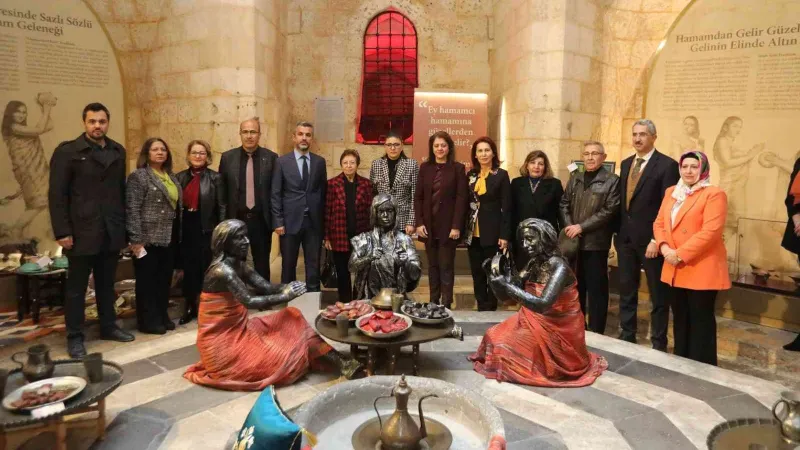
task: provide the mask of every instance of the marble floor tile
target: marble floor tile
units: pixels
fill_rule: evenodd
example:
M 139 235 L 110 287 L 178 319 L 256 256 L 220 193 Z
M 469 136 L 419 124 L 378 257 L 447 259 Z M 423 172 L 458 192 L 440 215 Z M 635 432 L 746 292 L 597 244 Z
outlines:
M 164 439 L 160 448 L 172 450 L 222 449 L 227 442 L 232 432 L 238 431 L 238 429 L 232 430 L 227 422 L 221 422 L 218 416 L 208 411 L 202 411 L 176 422 Z
M 614 423 L 616 427 L 626 440 L 632 449 L 643 450 L 662 450 L 689 449 L 695 447 L 680 430 L 659 411 L 650 410 L 650 412 L 626 418 Z
M 147 359 L 139 360 L 121 366 L 124 374 L 122 385 L 129 384 L 144 379 L 149 378 L 158 374 L 165 372 L 163 368 L 158 366 L 154 362 Z

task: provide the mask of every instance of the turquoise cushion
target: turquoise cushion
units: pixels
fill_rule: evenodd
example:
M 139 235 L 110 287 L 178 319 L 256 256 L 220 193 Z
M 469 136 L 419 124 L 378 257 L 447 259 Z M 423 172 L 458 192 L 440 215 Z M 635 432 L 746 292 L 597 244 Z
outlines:
M 259 397 L 248 415 L 238 435 L 233 450 L 300 450 L 302 439 L 302 429 L 290 420 L 285 414 L 278 403 L 273 386 L 269 386 Z

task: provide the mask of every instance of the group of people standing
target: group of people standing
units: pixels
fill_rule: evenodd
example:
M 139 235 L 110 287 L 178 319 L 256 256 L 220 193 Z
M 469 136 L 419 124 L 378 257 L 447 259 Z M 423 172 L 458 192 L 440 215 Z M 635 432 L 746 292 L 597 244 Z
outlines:
M 135 257 L 138 329 L 143 332 L 161 334 L 176 327 L 166 313 L 173 268 L 182 269 L 186 309 L 179 322 L 186 323 L 195 318 L 205 271 L 211 262 L 211 236 L 216 225 L 227 218 L 243 221 L 255 272 L 268 281 L 272 231 L 280 235 L 283 285 L 295 281 L 299 248 L 303 248 L 308 292 L 320 290 L 319 262 L 322 247 L 332 252 L 338 274 L 340 301 L 354 298 L 349 268 L 353 237 L 371 229 L 370 205 L 375 194 L 389 194 L 397 207 L 396 233 L 414 235 L 426 245 L 431 301 L 450 306 L 453 300 L 455 247 L 467 245 L 479 311 L 496 310 L 497 302 L 482 264 L 489 258 L 508 249 L 518 223 L 530 218 L 543 219 L 561 234 L 560 245 L 576 271 L 581 308 L 588 317 L 587 330 L 604 333 L 608 306 L 608 254 L 614 234 L 620 273 L 620 339 L 636 342 L 639 275 L 643 268 L 648 281 L 651 304 L 651 342 L 655 349 L 666 350 L 669 307 L 673 307 L 676 354 L 716 365 L 715 293 L 730 286 L 722 234 L 728 207 L 725 193 L 710 184 L 708 159 L 701 151 L 688 151 L 677 161 L 655 150 L 656 127 L 649 119 L 633 124 L 632 141 L 636 154 L 622 161 L 620 177 L 604 167 L 605 149 L 598 141 L 585 142 L 582 153 L 583 169 L 574 171 L 563 190 L 544 151 L 531 151 L 520 168 L 520 176 L 512 181 L 501 167 L 497 146 L 489 136 L 476 139 L 471 148 L 471 170 L 455 160 L 455 143 L 446 132 L 433 133 L 428 140 L 429 158 L 421 165 L 404 154 L 401 136 L 391 134 L 384 139 L 385 155 L 372 163 L 369 180 L 356 174 L 361 160 L 356 150 L 345 150 L 338 159 L 343 172 L 328 180 L 325 159 L 309 151 L 313 141 L 313 125 L 303 121 L 294 126 L 292 151 L 281 156 L 259 145 L 261 130 L 257 117 L 240 123 L 241 146 L 223 153 L 217 173 L 209 168 L 213 157 L 209 143 L 196 139 L 186 146 L 187 169 L 174 175 L 170 149 L 164 139 L 150 138 L 142 146 L 135 171 L 125 180 L 125 148 L 106 136 L 111 115 L 104 105 L 92 103 L 83 110 L 85 134 L 58 146 L 51 160 L 49 202 L 54 234 L 70 257 L 66 314 L 69 354 L 75 358 L 85 354 L 82 329 L 84 296 L 90 272 L 94 275 L 102 339 L 133 340 L 133 336 L 114 325 L 113 284 L 118 252 L 129 245 Z

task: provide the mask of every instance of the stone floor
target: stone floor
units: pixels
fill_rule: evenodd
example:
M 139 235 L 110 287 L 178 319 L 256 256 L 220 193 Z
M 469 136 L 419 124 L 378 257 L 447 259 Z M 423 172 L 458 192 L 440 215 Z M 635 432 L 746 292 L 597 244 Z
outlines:
M 606 357 L 611 367 L 591 387 L 572 389 L 534 388 L 486 380 L 472 370 L 466 356 L 475 350 L 487 328 L 515 313 L 509 312 L 481 313 L 458 310 L 456 318 L 465 331 L 465 342 L 449 339 L 423 345 L 421 349 L 421 375 L 443 379 L 474 390 L 489 398 L 500 410 L 504 419 L 509 449 L 551 448 L 590 449 L 677 449 L 705 448 L 706 435 L 718 422 L 743 417 L 770 417 L 769 408 L 785 388 L 780 384 L 727 370 L 698 363 L 605 336 L 587 333 L 587 342 L 593 351 Z M 182 377 L 185 368 L 199 359 L 195 346 L 196 326 L 192 323 L 164 336 L 137 335 L 137 342 L 126 344 L 89 340 L 89 351 L 103 351 L 105 357 L 122 365 L 125 370 L 124 384 L 108 398 L 109 423 L 105 442 L 94 442 L 94 435 L 87 431 L 71 431 L 68 437 L 70 449 L 229 449 L 233 438 L 259 394 L 215 390 L 191 384 Z M 293 385 L 278 389 L 278 397 L 285 409 L 290 411 L 341 379 L 332 374 L 312 373 Z M 9 447 L 30 450 L 52 448 L 54 435 L 24 433 L 9 440 Z M 312 322 L 318 311 L 318 294 L 307 294 L 292 302 Z M 64 357 L 63 336 L 48 337 L 56 357 Z M 401 359 L 398 371 L 409 371 L 408 360 Z M 12 349 L 0 349 L 0 358 L 6 360 Z M 134 323 L 124 323 L 125 328 L 132 328 Z

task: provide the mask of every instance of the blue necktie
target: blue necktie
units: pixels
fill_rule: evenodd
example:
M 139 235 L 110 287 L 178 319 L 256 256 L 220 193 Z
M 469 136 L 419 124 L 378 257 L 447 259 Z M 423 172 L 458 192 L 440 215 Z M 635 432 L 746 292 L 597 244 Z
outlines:
M 303 165 L 302 178 L 305 184 L 305 187 L 308 188 L 309 178 L 309 169 L 308 160 L 307 156 L 303 155 L 305 156 L 300 156 L 303 161 Z

